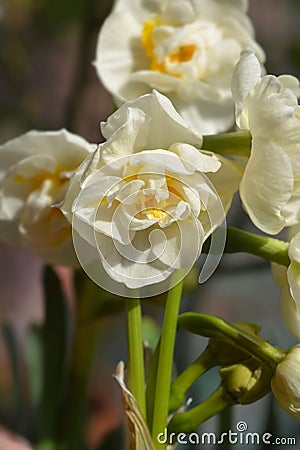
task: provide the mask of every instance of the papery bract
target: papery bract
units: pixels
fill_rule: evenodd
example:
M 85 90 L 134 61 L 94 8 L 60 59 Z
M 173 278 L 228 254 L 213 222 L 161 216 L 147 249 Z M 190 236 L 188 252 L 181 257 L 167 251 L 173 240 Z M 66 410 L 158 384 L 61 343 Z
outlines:
M 112 279 L 132 289 L 140 288 L 139 296 L 149 295 L 149 290 L 143 295 L 141 288 L 163 282 L 176 269 L 191 268 L 199 256 L 203 242 L 222 222 L 240 179 L 240 173 L 232 162 L 210 152 L 200 151 L 202 136 L 188 126 L 177 113 L 168 99 L 156 91 L 123 105 L 100 127 L 107 141 L 99 146 L 94 155 L 86 160 L 74 175 L 62 207 L 63 212 L 73 224 L 73 231 L 97 251 L 96 256 Z M 92 250 L 82 250 L 83 241 L 74 240 L 81 263 L 86 266 Z M 96 275 L 93 280 L 102 285 L 102 277 Z M 109 288 L 118 293 L 120 288 Z
M 285 226 L 290 226 L 299 223 L 300 209 L 300 111 L 297 99 L 300 95 L 299 82 L 295 77 L 286 75 L 276 77 L 272 75 L 262 76 L 260 65 L 252 49 L 243 52 L 234 72 L 232 83 L 232 91 L 236 106 L 236 120 L 239 127 L 244 130 L 250 130 L 252 138 L 252 144 L 250 158 L 246 165 L 240 188 L 240 194 L 244 207 L 254 224 L 261 230 L 270 234 L 275 234 L 281 231 Z
M 247 46 L 255 47 L 260 61 L 264 61 L 264 54 L 253 38 L 254 32 L 247 14 L 248 1 L 244 0 L 233 2 L 229 0 L 176 0 L 156 1 L 146 0 L 142 2 L 120 0 L 116 2 L 114 10 L 105 22 L 100 32 L 95 63 L 97 73 L 107 89 L 112 93 L 118 105 L 127 100 L 131 100 L 154 89 L 168 96 L 181 115 L 202 133 L 213 133 L 229 129 L 234 123 L 234 113 L 230 85 L 233 69 L 239 58 L 241 50 Z
M 297 345 L 290 350 L 285 358 L 277 366 L 275 375 L 271 382 L 272 391 L 277 401 L 284 410 L 299 420 L 300 418 L 300 377 L 299 373 L 300 357 L 300 345 Z
M 91 152 L 93 148 L 86 140 L 65 130 L 57 131 L 31 131 L 0 146 L 0 238 L 10 244 L 28 247 L 50 263 L 66 265 L 78 264 L 73 247 L 70 225 L 56 205 L 63 200 L 72 173 Z

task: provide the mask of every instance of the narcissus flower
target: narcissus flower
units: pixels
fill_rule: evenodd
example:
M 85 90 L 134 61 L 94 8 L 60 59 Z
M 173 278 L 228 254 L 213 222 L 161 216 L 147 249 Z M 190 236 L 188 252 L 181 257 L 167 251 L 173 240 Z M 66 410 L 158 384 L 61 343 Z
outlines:
M 237 124 L 241 129 L 250 131 L 252 138 L 252 143 L 250 157 L 246 165 L 240 188 L 240 194 L 244 207 L 254 224 L 263 231 L 270 234 L 275 234 L 279 232 L 286 226 L 290 226 L 299 222 L 300 210 L 300 110 L 297 99 L 300 95 L 299 82 L 295 77 L 287 75 L 276 77 L 272 75 L 262 76 L 260 65 L 253 50 L 246 50 L 242 54 L 233 75 L 232 90 L 236 108 L 236 118 Z
M 191 268 L 200 254 L 203 242 L 222 221 L 240 181 L 240 173 L 234 163 L 213 153 L 199 150 L 202 143 L 202 136 L 188 126 L 177 113 L 168 99 L 156 91 L 121 106 L 101 127 L 107 141 L 99 146 L 94 155 L 86 160 L 74 175 L 62 207 L 63 212 L 73 224 L 73 230 L 99 252 L 97 258 L 112 279 L 131 288 L 140 288 L 162 282 L 176 269 Z M 86 250 L 85 259 L 91 252 Z M 78 245 L 79 254 L 82 248 Z
M 192 124 L 202 133 L 213 133 L 229 129 L 234 123 L 234 114 L 230 83 L 233 70 L 242 49 L 248 46 L 255 48 L 260 61 L 264 62 L 264 53 L 255 42 L 252 24 L 247 16 L 248 0 L 195 0 L 147 0 L 138 2 L 131 0 L 118 0 L 112 13 L 107 19 L 100 32 L 95 63 L 97 73 L 107 89 L 112 93 L 118 105 L 127 100 L 131 100 L 155 89 L 168 96 L 183 118 Z
M 288 268 L 274 264 L 272 266 L 273 274 L 276 282 L 281 289 L 280 306 L 281 314 L 285 325 L 292 335 L 299 339 L 300 339 L 300 232 L 298 232 L 292 239 L 289 246 L 289 255 L 291 262 Z
M 291 415 L 300 421 L 300 377 L 299 373 L 300 357 L 300 345 L 297 345 L 290 350 L 287 355 L 277 366 L 275 375 L 271 382 L 272 391 L 277 401 L 282 408 Z
M 49 132 L 31 131 L 0 146 L 0 239 L 12 244 L 28 247 L 49 262 L 55 264 L 75 264 L 77 260 L 73 249 L 70 225 L 56 205 L 63 200 L 72 173 L 93 149 L 89 143 L 82 138 L 64 130 Z

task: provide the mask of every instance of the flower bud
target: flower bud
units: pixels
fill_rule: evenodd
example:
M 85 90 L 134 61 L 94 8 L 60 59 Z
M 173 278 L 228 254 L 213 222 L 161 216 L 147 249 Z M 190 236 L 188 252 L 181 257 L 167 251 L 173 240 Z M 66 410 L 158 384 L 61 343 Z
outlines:
M 282 408 L 291 415 L 300 421 L 300 376 L 299 372 L 300 360 L 300 343 L 298 345 L 292 348 L 284 359 L 277 366 L 275 375 L 271 382 L 272 391 L 277 401 Z
M 210 338 L 208 346 L 210 352 L 215 359 L 218 365 L 225 365 L 237 363 L 243 361 L 249 357 L 248 353 L 238 349 L 238 348 L 223 341 L 219 339 L 214 338 Z M 256 336 L 259 334 L 260 328 L 257 324 L 253 323 L 243 322 L 237 323 L 230 324 L 240 329 Z
M 236 402 L 234 403 L 246 404 L 251 403 L 256 401 L 268 393 L 270 389 L 270 382 L 272 374 L 271 369 L 265 366 L 261 365 L 256 360 L 249 359 L 241 363 L 221 368 L 219 372 L 222 379 L 222 384 L 226 393 Z

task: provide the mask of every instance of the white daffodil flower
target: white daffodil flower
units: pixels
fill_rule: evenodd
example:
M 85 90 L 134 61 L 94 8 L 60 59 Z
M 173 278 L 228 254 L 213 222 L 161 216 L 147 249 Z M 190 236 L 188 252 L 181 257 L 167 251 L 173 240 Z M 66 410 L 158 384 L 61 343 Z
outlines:
M 232 90 L 236 108 L 236 120 L 239 127 L 244 130 L 250 130 L 252 141 L 250 157 L 246 165 L 240 188 L 240 194 L 244 207 L 254 224 L 263 231 L 270 234 L 275 234 L 279 232 L 286 226 L 291 226 L 299 223 L 300 213 L 300 113 L 297 99 L 300 95 L 299 82 L 295 77 L 287 75 L 276 77 L 272 75 L 262 76 L 260 64 L 253 51 L 249 49 L 242 52 L 241 58 L 234 72 L 232 82 Z
M 284 323 L 290 333 L 298 339 L 300 339 L 300 231 L 292 238 L 289 247 L 290 266 L 286 268 L 277 264 L 272 264 L 272 269 L 275 281 L 281 289 L 280 306 L 281 315 Z
M 73 231 L 91 246 L 82 250 L 83 242 L 75 239 L 75 249 L 85 269 L 93 248 L 97 250 L 96 256 L 112 279 L 133 289 L 155 284 L 166 280 L 175 269 L 186 268 L 190 269 L 199 256 L 203 242 L 222 221 L 240 181 L 240 172 L 233 162 L 210 152 L 200 151 L 202 136 L 186 124 L 166 97 L 155 91 L 123 105 L 101 125 L 102 132 L 107 141 L 99 146 L 95 153 L 82 164 L 72 179 L 62 207 L 63 212 L 73 225 Z M 102 285 L 102 277 L 95 275 L 93 280 Z
M 277 366 L 275 375 L 271 382 L 272 391 L 277 401 L 282 408 L 291 415 L 300 421 L 300 377 L 299 373 L 300 357 L 300 345 L 297 345 L 290 350 L 287 355 Z
M 115 101 L 118 105 L 127 100 L 131 100 L 151 91 L 153 88 L 168 96 L 181 116 L 203 134 L 210 134 L 230 129 L 234 122 L 234 109 L 230 87 L 232 72 L 242 49 L 248 46 L 255 48 L 259 59 L 263 64 L 264 53 L 254 40 L 253 26 L 247 16 L 248 0 L 197 0 L 166 0 L 162 1 L 146 0 L 138 2 L 131 0 L 118 0 L 113 11 L 105 22 L 100 32 L 94 65 L 101 80 L 107 89 L 113 94 Z
M 10 244 L 28 247 L 48 262 L 53 264 L 70 265 L 78 264 L 73 247 L 70 225 L 56 205 L 62 201 L 68 185 L 71 174 L 94 149 L 89 143 L 82 138 L 63 129 L 58 131 L 31 131 L 0 146 L 0 239 Z

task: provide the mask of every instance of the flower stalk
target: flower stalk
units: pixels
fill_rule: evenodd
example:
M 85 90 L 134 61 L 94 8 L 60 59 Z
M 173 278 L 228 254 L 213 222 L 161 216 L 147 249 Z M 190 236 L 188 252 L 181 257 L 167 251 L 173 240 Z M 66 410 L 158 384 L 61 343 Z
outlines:
M 220 318 L 206 314 L 196 313 L 184 313 L 178 317 L 178 329 L 184 329 L 196 334 L 208 337 L 212 337 L 243 351 L 251 357 L 256 357 L 264 364 L 269 366 L 274 372 L 278 364 L 284 359 L 286 352 L 270 344 L 261 337 L 254 335 L 232 325 Z
M 206 348 L 203 353 L 176 378 L 171 385 L 170 398 L 170 403 L 169 408 L 171 412 L 184 404 L 185 399 L 185 395 L 188 390 L 198 378 L 204 374 L 208 370 L 216 365 L 216 361 L 209 348 Z
M 146 419 L 145 381 L 144 368 L 144 358 L 142 334 L 142 316 L 140 300 L 136 298 L 127 300 L 127 316 L 128 338 L 129 383 L 129 388 L 136 400 L 140 410 Z
M 200 424 L 234 404 L 234 401 L 228 397 L 224 391 L 223 386 L 219 386 L 216 391 L 212 394 L 204 401 L 195 407 L 187 411 L 180 413 L 176 414 L 171 420 L 168 427 L 168 430 L 170 433 L 175 432 L 175 433 L 184 432 L 188 433 L 197 428 Z
M 203 140 L 202 149 L 209 150 L 215 152 L 224 156 L 242 156 L 249 157 L 250 155 L 252 138 L 250 132 L 241 130 L 234 132 L 224 133 L 213 135 L 204 135 Z
M 271 262 L 277 263 L 277 264 L 288 267 L 290 263 L 289 253 L 288 255 L 289 247 L 289 243 L 278 239 L 272 238 L 268 236 L 260 235 L 232 227 L 227 229 L 227 234 L 226 243 L 224 249 L 224 253 L 240 253 L 238 252 L 248 253 L 259 257 Z M 203 246 L 202 252 L 205 253 L 210 249 L 210 242 L 208 239 Z
M 159 443 L 156 439 L 159 433 L 163 431 L 167 424 L 167 420 L 169 409 L 169 399 L 173 362 L 177 323 L 183 285 L 182 280 L 182 271 L 178 270 L 173 274 L 172 281 L 173 287 L 169 290 L 165 309 L 165 313 L 160 343 L 154 400 L 154 406 L 152 426 L 152 436 L 156 450 L 160 450 L 165 449 L 165 444 Z

